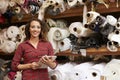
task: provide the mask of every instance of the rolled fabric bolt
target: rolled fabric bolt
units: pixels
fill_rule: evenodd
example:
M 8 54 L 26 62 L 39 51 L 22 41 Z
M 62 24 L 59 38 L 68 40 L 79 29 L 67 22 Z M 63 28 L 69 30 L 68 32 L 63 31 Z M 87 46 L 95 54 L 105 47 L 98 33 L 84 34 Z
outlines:
M 120 78 L 119 74 L 120 76 L 120 68 L 119 70 L 120 66 L 120 60 L 118 59 L 112 59 L 111 61 L 107 63 L 105 67 L 103 72 L 103 76 L 107 77 L 106 78 L 106 80 L 119 80 Z

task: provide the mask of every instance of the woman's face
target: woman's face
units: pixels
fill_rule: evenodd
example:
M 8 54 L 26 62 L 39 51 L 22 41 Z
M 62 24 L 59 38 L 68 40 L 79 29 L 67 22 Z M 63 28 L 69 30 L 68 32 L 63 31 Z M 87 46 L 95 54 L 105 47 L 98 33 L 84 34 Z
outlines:
M 39 37 L 41 30 L 41 24 L 37 21 L 32 21 L 30 24 L 30 33 L 32 38 L 34 38 Z

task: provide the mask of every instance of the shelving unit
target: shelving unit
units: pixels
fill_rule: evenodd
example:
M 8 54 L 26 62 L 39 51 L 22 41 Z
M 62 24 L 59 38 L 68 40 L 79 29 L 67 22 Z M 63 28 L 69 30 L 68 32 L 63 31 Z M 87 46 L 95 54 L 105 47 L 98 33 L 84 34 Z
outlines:
M 55 16 L 46 15 L 47 18 L 50 18 L 48 17 L 53 18 L 64 18 L 69 17 L 82 16 L 83 14 L 83 7 L 77 7 L 69 9 L 62 13 Z M 109 6 L 109 8 L 107 8 L 102 4 L 97 5 L 96 11 L 100 13 L 101 14 L 115 13 L 115 12 L 119 13 L 120 11 L 120 5 L 119 6 L 118 8 L 117 8 L 115 3 L 111 3 Z M 92 10 L 91 9 L 91 7 L 89 4 L 87 8 L 88 8 L 88 11 Z M 119 1 L 119 5 L 120 3 Z
M 62 18 L 75 17 L 79 17 L 83 15 L 83 6 L 79 6 L 81 7 L 76 7 L 69 9 L 68 9 L 64 12 L 54 16 L 46 14 L 45 13 L 45 18 L 50 18 L 57 19 Z M 119 6 L 119 8 L 118 6 L 117 8 L 115 3 L 110 3 L 109 8 L 107 8 L 102 4 L 97 5 L 96 11 L 102 14 L 112 14 L 116 13 L 114 14 L 119 13 L 116 15 L 120 16 L 119 12 L 120 13 L 120 5 Z M 17 17 L 13 17 L 11 21 L 13 23 L 27 22 L 29 20 L 33 17 L 36 17 L 36 19 L 38 15 L 37 14 L 33 16 L 34 15 L 29 14 L 25 14 L 23 18 L 21 19 L 23 20 L 18 20 Z M 92 6 L 88 5 L 88 11 L 92 10 L 91 9 L 90 7 Z M 119 0 L 119 4 L 120 4 L 120 1 Z
M 66 10 L 66 11 L 55 16 L 49 15 L 50 14 L 45 14 L 45 18 L 60 19 L 62 18 L 67 19 L 68 17 L 68 20 L 72 20 L 74 16 L 74 18 L 75 19 L 76 19 L 75 17 L 80 18 L 82 19 L 83 11 L 83 6 L 79 6 L 81 7 L 76 7 L 69 9 Z M 115 17 L 119 17 L 118 16 L 120 17 L 120 0 L 119 2 L 119 7 L 116 7 L 116 3 L 110 3 L 109 8 L 107 8 L 102 4 L 97 5 L 96 11 L 100 13 L 100 14 L 107 15 L 105 14 L 115 15 Z M 120 49 L 119 47 L 117 52 L 112 52 L 107 49 L 106 46 L 103 46 L 97 49 L 95 48 L 90 48 L 86 49 L 86 55 L 120 55 Z M 24 16 L 21 20 L 17 20 L 19 19 L 15 16 L 12 17 L 11 23 L 14 24 L 19 23 L 23 23 L 28 22 L 31 18 L 35 17 L 33 18 L 37 18 L 38 15 L 37 14 L 33 16 L 34 15 L 28 14 L 24 14 Z M 55 55 L 60 56 L 74 56 L 72 57 L 77 56 L 81 56 L 81 54 L 76 54 L 71 51 L 72 50 L 68 50 L 66 51 L 60 52 L 55 54 Z M 3 53 L 0 49 L 0 58 L 9 59 L 13 57 L 14 55 L 14 53 L 9 54 Z M 91 5 L 88 5 L 90 6 L 86 6 L 88 7 L 88 11 L 92 10 L 91 9 Z M 101 80 L 106 80 L 104 76 L 101 76 Z
M 97 49 L 98 48 L 87 48 L 86 51 L 87 55 L 120 55 L 120 48 L 118 48 L 118 51 L 114 52 L 109 51 L 106 47 L 107 46 L 103 46 Z M 63 51 L 55 54 L 58 56 L 70 56 L 68 55 L 73 56 L 78 56 L 79 55 L 80 57 L 81 54 L 72 53 L 72 51 L 70 50 L 66 50 L 68 51 Z M 7 55 L 11 55 L 11 56 L 15 54 L 13 53 L 9 53 L 11 54 L 4 53 L 1 51 L 0 50 L 0 55 L 4 55 L 2 56 Z
M 118 51 L 114 52 L 109 51 L 105 46 L 103 46 L 97 49 L 95 48 L 90 48 L 86 49 L 86 54 L 89 55 L 120 55 L 120 48 L 118 48 Z M 80 56 L 82 54 L 75 54 L 73 53 L 69 50 L 65 51 L 61 52 L 55 54 L 58 56 Z
M 64 19 L 68 18 L 75 17 L 79 18 L 77 17 L 82 17 L 83 13 L 83 6 L 79 6 L 81 7 L 76 7 L 66 10 L 66 11 L 55 16 L 50 15 L 46 14 L 45 17 L 46 18 L 51 18 L 55 19 L 66 18 Z M 96 11 L 100 13 L 101 14 L 111 14 L 116 16 L 120 16 L 120 0 L 119 2 L 119 7 L 116 7 L 116 3 L 110 3 L 109 8 L 107 8 L 102 4 L 97 5 Z M 104 45 L 103 47 L 99 48 L 100 49 L 90 48 L 85 51 L 87 51 L 87 55 L 97 55 L 95 54 L 99 55 L 97 54 L 104 55 L 120 55 L 120 50 L 119 48 L 117 52 L 111 52 L 108 50 L 107 49 Z M 24 23 L 28 21 L 33 17 L 37 18 L 38 15 L 37 14 L 33 16 L 30 14 L 25 14 L 23 18 L 21 19 L 23 20 L 18 20 L 17 17 L 14 16 L 11 21 L 11 23 L 14 23 L 12 24 L 17 23 Z M 77 55 L 81 55 L 79 54 L 74 54 L 70 52 L 72 51 L 64 51 L 66 52 L 62 52 L 55 54 L 59 56 L 63 55 L 67 56 L 65 55 L 72 55 L 76 56 Z M 91 9 L 91 5 L 88 5 L 88 11 L 92 10 Z M 3 54 L 0 50 L 0 55 L 10 55 L 8 54 Z M 9 54 L 12 55 L 14 54 Z

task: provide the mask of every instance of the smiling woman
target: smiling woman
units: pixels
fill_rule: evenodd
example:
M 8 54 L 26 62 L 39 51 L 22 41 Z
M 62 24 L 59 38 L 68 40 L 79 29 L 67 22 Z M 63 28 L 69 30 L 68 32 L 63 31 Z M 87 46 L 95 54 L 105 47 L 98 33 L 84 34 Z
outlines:
M 39 19 L 33 19 L 26 25 L 25 29 L 26 39 L 23 43 L 19 44 L 19 45 L 15 52 L 15 55 L 14 55 L 11 67 L 13 71 L 23 70 L 22 73 L 22 80 L 49 80 L 48 72 L 47 67 L 49 67 L 53 69 L 57 66 L 56 62 L 52 58 L 48 58 L 46 59 L 45 55 L 50 56 L 54 56 L 54 52 L 51 43 L 47 41 L 46 36 L 47 31 L 44 29 L 46 28 L 43 24 Z M 42 65 L 38 63 L 40 62 L 47 66 L 46 68 L 42 68 Z M 23 58 L 23 64 L 20 63 L 22 58 Z

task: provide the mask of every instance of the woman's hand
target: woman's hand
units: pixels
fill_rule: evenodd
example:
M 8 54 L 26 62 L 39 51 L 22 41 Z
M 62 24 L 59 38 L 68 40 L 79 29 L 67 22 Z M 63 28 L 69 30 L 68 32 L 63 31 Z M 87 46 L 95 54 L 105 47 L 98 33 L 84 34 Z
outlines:
M 47 56 L 43 56 L 42 58 L 41 56 L 40 62 L 41 62 L 46 65 L 50 67 L 51 68 L 55 68 L 56 66 L 56 64 L 53 60 L 53 59 Z
M 31 62 L 33 63 L 24 64 L 20 64 L 16 67 L 20 70 L 31 69 L 35 70 L 39 68 L 40 68 L 41 65 L 37 63 L 39 62 Z
M 31 68 L 34 70 L 38 69 L 39 67 L 40 69 L 40 65 L 36 62 L 32 62 L 31 64 Z

